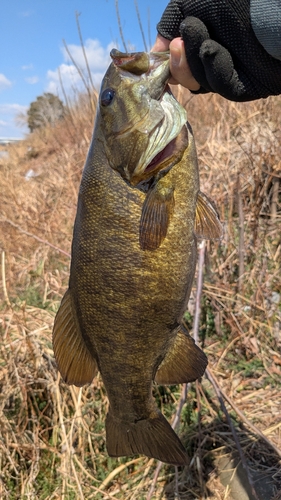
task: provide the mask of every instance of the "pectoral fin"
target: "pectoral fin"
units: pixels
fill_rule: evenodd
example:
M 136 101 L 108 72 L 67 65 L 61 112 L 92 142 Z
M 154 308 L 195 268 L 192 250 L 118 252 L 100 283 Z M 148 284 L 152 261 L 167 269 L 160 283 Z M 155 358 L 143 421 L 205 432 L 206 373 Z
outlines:
M 160 180 L 157 185 L 148 193 L 143 206 L 140 224 L 139 236 L 140 246 L 142 250 L 155 250 L 159 247 L 166 236 L 170 219 L 173 213 L 174 205 L 174 187 L 162 185 Z
M 223 229 L 217 212 L 214 206 L 207 196 L 200 192 L 199 192 L 197 200 L 196 212 L 195 221 L 195 233 L 197 238 L 204 239 L 218 240 L 222 238 L 223 233 Z
M 156 374 L 155 380 L 158 384 L 167 385 L 192 382 L 202 376 L 207 366 L 207 358 L 203 351 L 196 345 L 193 339 L 184 328 L 182 325 L 180 327 L 174 342 L 160 366 Z
M 91 382 L 97 373 L 97 366 L 96 362 L 88 350 L 83 339 L 80 329 L 70 291 L 68 290 L 63 298 L 55 319 L 53 331 L 53 345 L 55 357 L 61 374 L 66 383 L 81 386 Z

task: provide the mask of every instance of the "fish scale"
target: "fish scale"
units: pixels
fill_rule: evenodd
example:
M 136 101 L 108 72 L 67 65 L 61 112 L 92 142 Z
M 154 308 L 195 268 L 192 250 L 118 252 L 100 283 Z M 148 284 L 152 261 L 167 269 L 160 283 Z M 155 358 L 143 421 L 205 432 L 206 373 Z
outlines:
M 59 370 L 66 382 L 80 386 L 91 382 L 99 369 L 109 398 L 109 410 L 106 420 L 106 439 L 109 456 L 143 454 L 175 465 L 187 465 L 189 458 L 180 440 L 158 409 L 152 394 L 153 383 L 173 384 L 194 381 L 203 374 L 207 363 L 206 357 L 186 331 L 182 323 L 182 318 L 190 294 L 196 263 L 196 240 L 194 229 L 198 218 L 200 230 L 204 232 L 204 225 L 213 227 L 215 234 L 218 223 L 214 209 L 199 193 L 199 182 L 196 152 L 191 128 L 186 122 L 186 112 L 174 98 L 167 87 L 169 75 L 169 56 L 165 54 L 124 54 L 113 50 L 111 64 L 103 80 L 93 136 L 82 177 L 74 228 L 69 286 L 55 320 L 53 334 L 54 351 Z

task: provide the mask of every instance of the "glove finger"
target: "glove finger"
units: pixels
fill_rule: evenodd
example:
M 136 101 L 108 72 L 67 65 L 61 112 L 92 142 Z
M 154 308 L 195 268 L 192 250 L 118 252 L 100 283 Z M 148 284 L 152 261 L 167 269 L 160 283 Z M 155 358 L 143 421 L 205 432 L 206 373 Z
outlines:
M 209 39 L 204 41 L 201 46 L 199 53 L 199 55 L 203 65 L 207 82 L 212 91 L 220 94 L 226 98 L 235 101 L 243 101 L 244 99 L 248 100 L 249 96 L 245 97 L 245 86 L 242 80 L 242 76 L 235 70 L 233 60 L 229 51 L 214 40 Z M 243 80 L 246 78 L 244 74 Z
M 200 49 L 203 42 L 210 39 L 208 31 L 205 25 L 202 21 L 195 17 L 188 16 L 180 25 L 179 30 L 184 43 L 185 51 L 187 60 L 192 73 L 194 77 L 201 86 L 207 91 L 212 91 L 212 88 L 210 86 L 206 77 L 205 70 L 203 62 L 200 58 Z

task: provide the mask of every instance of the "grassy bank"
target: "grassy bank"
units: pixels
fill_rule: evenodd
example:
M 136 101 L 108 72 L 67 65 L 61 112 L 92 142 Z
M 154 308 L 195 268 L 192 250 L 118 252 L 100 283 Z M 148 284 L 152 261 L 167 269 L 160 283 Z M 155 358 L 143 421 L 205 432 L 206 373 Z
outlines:
M 219 499 L 232 498 L 219 479 L 219 460 L 226 455 L 236 458 L 237 447 L 212 383 L 206 379 L 188 389 L 186 402 L 181 413 L 180 434 L 193 459 L 190 470 L 179 470 L 177 475 L 173 467 L 163 466 L 156 479 L 156 461 L 143 458 L 112 460 L 106 454 L 104 421 L 108 402 L 100 377 L 83 389 L 65 386 L 58 375 L 51 344 L 51 333 L 54 316 L 68 282 L 70 249 L 79 183 L 92 132 L 96 95 L 92 95 L 92 105 L 86 96 L 80 96 L 65 118 L 54 128 L 41 129 L 20 143 L 8 146 L 8 158 L 0 158 L 0 244 L 2 255 L 2 270 L 0 322 L 1 347 L 0 372 L 0 497 L 9 499 L 117 499 L 176 498 L 175 491 L 180 499 L 209 498 Z M 247 104 L 234 104 L 210 95 L 192 97 L 185 94 L 178 96 L 186 103 L 190 122 L 194 130 L 199 159 L 201 188 L 216 204 L 224 226 L 224 236 L 221 242 L 207 243 L 200 327 L 200 338 L 219 387 L 227 397 L 226 406 L 250 471 L 257 473 L 265 481 L 270 478 L 273 498 L 280 498 L 281 483 L 280 460 L 276 448 L 281 448 L 281 230 L 281 162 L 280 97 Z M 181 400 L 181 386 L 154 388 L 157 400 L 167 418 L 172 419 Z M 192 328 L 195 311 L 195 282 L 185 321 Z M 262 430 L 268 442 L 256 433 Z M 155 476 L 155 487 L 151 489 Z

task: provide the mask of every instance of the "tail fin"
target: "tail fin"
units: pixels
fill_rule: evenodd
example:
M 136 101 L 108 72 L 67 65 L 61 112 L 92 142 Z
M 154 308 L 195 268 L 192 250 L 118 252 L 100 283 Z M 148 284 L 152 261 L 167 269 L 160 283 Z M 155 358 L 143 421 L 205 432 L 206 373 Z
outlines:
M 135 423 L 128 423 L 117 420 L 109 413 L 106 418 L 106 437 L 108 454 L 113 457 L 128 456 L 136 454 L 143 454 L 149 457 L 174 465 L 188 465 L 190 461 L 188 456 L 180 440 L 167 421 L 161 413 L 157 410 L 152 413 L 148 419 L 140 420 Z

